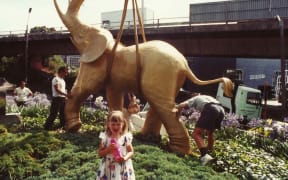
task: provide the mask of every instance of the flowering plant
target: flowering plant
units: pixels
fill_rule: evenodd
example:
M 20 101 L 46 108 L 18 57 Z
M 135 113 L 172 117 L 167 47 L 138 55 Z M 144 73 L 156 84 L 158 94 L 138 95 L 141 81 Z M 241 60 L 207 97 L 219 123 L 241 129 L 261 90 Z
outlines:
M 240 124 L 238 120 L 239 118 L 239 116 L 234 113 L 226 113 L 224 117 L 224 118 L 221 123 L 221 127 L 238 127 L 236 128 L 240 127 Z

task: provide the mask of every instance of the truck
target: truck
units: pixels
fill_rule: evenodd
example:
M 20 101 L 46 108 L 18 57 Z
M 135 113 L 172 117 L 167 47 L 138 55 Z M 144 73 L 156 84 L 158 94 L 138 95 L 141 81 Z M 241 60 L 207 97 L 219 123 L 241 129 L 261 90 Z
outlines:
M 242 78 L 242 72 L 240 71 L 232 71 L 229 73 L 234 73 L 234 77 L 235 78 L 231 79 L 234 83 L 234 90 L 233 97 L 227 97 L 224 93 L 223 88 L 223 84 L 219 82 L 216 98 L 221 104 L 227 112 L 231 113 L 235 113 L 238 117 L 242 117 L 248 119 L 248 120 L 254 118 L 259 118 L 261 117 L 262 109 L 262 99 L 261 92 L 259 89 L 255 89 L 250 87 L 248 87 L 240 83 Z M 237 75 L 235 75 L 236 72 Z

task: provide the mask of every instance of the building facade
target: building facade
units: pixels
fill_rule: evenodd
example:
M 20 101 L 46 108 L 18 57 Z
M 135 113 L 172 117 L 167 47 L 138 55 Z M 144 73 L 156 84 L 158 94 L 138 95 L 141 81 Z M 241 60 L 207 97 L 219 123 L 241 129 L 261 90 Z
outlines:
M 281 17 L 288 17 L 288 0 L 230 0 L 228 1 L 222 1 L 218 2 L 204 3 L 190 4 L 190 14 L 189 19 L 191 23 L 198 23 L 217 22 L 221 22 L 238 21 L 250 19 L 262 19 L 273 18 L 277 15 Z

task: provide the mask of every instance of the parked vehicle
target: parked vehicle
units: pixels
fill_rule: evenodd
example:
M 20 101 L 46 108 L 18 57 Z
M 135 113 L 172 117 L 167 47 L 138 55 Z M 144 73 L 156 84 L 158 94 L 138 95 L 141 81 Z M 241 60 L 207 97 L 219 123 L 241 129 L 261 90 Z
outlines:
M 232 113 L 234 113 L 240 117 L 242 117 L 246 119 L 259 118 L 261 117 L 262 105 L 262 99 L 261 90 L 252 88 L 247 86 L 243 85 L 243 73 L 241 69 L 228 69 L 224 72 L 224 76 L 230 78 L 234 83 L 235 87 L 234 91 L 233 96 L 232 98 L 225 96 L 223 91 L 222 84 L 223 83 L 219 83 L 217 92 L 216 99 L 220 102 L 227 112 Z
M 224 95 L 223 89 L 222 87 L 222 83 L 219 83 L 218 89 L 217 93 L 216 98 L 226 110 L 227 111 L 231 113 L 234 113 L 240 117 L 242 116 L 242 117 L 250 119 L 255 118 L 260 118 L 261 116 L 262 106 L 261 102 L 262 102 L 261 96 L 261 92 L 260 90 L 249 87 L 242 85 L 237 86 L 235 90 L 236 91 L 234 97 L 231 98 Z

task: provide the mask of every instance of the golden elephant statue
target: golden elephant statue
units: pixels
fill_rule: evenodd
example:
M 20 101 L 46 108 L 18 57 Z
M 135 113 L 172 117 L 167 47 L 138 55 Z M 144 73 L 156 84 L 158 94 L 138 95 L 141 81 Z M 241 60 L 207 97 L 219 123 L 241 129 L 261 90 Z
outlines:
M 128 92 L 133 92 L 137 94 L 141 92 L 143 96 L 151 106 L 146 119 L 144 126 L 140 132 L 144 135 L 159 135 L 162 123 L 167 131 L 169 138 L 169 146 L 172 151 L 184 154 L 190 153 L 189 135 L 186 129 L 179 120 L 175 110 L 175 99 L 186 78 L 199 85 L 205 85 L 214 83 L 223 82 L 225 91 L 228 96 L 232 95 L 233 84 L 229 79 L 224 77 L 212 80 L 204 81 L 198 79 L 189 68 L 187 61 L 183 55 L 174 47 L 166 42 L 155 40 L 139 44 L 139 49 L 141 60 L 141 78 L 140 82 L 137 81 L 136 60 L 136 50 L 135 45 L 126 47 L 122 45 L 117 46 L 113 63 L 110 74 L 110 81 L 106 82 L 107 67 L 107 63 L 111 55 L 115 41 L 111 33 L 106 29 L 99 27 L 93 27 L 82 23 L 78 17 L 78 12 L 84 0 L 70 0 L 69 5 L 65 14 L 63 14 L 58 5 L 56 0 L 54 0 L 55 7 L 62 21 L 71 33 L 71 38 L 73 43 L 79 51 L 81 55 L 79 72 L 71 91 L 72 97 L 67 100 L 65 110 L 65 116 L 66 120 L 65 129 L 71 132 L 77 132 L 81 126 L 81 122 L 79 113 L 81 104 L 90 94 L 96 93 L 105 88 L 108 104 L 110 110 L 123 110 L 123 95 Z M 140 83 L 142 89 L 140 92 L 137 83 Z

